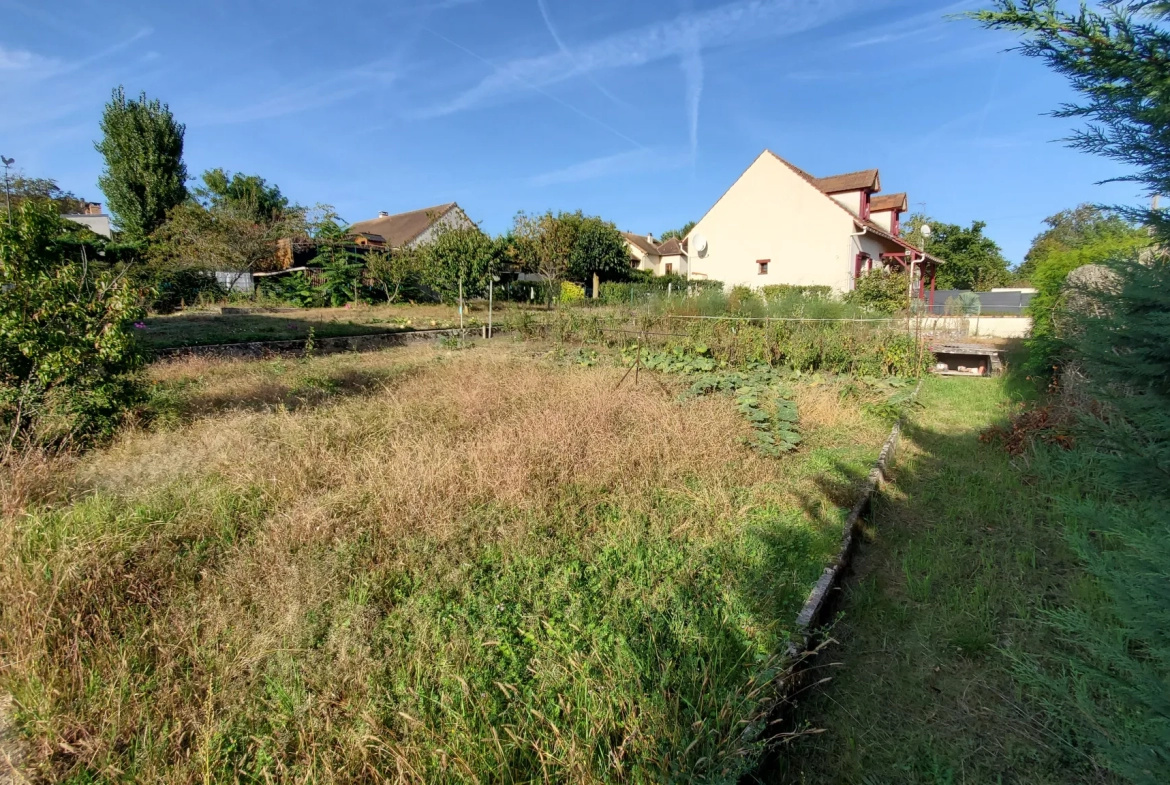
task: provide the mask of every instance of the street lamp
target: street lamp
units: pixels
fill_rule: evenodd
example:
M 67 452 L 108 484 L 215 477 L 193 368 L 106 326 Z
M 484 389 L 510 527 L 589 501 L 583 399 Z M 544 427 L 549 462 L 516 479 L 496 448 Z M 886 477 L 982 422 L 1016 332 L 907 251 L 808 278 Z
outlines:
M 3 163 L 5 171 L 5 181 L 6 203 L 7 212 L 9 223 L 11 223 L 12 218 L 10 197 L 9 174 L 9 170 L 15 159 L 0 155 L 0 160 Z
M 920 274 L 923 269 L 926 258 L 926 249 L 927 243 L 932 233 L 932 227 L 928 224 L 924 223 L 920 225 L 919 231 L 923 238 L 922 247 L 923 258 L 920 261 Z M 908 307 L 912 307 L 913 299 L 914 277 L 914 264 L 912 253 L 909 267 L 908 298 Z

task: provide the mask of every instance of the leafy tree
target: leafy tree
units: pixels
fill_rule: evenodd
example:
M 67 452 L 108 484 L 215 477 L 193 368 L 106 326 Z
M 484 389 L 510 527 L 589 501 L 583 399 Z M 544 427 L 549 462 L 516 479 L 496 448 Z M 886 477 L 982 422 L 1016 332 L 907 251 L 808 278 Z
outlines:
M 974 220 L 969 227 L 939 222 L 920 214 L 914 214 L 907 221 L 906 240 L 912 244 L 945 261 L 938 269 L 937 286 L 943 289 L 961 289 L 984 291 L 1007 284 L 1013 279 L 998 244 L 983 234 L 987 223 Z M 929 238 L 923 237 L 922 226 L 930 224 L 932 232 Z
M 1170 410 L 1170 267 L 1163 251 L 1144 254 L 1145 259 L 1114 262 L 1109 283 L 1080 293 L 1096 305 L 1069 344 L 1070 359 L 1084 368 L 1092 393 L 1109 414 L 1084 433 L 1100 445 L 1096 465 L 1119 498 L 1106 515 L 1087 515 L 1084 504 L 1072 512 L 1097 536 L 1072 538 L 1110 605 L 1093 613 L 1077 606 L 1051 615 L 1072 653 L 1060 662 L 1068 680 L 1049 680 L 1050 693 L 1075 705 L 1071 716 L 1092 717 L 1090 729 L 1108 767 L 1136 784 L 1170 782 L 1170 572 Z M 1054 0 L 998 0 L 993 8 L 973 15 L 987 27 L 1012 30 L 1023 34 L 1022 53 L 1039 58 L 1068 79 L 1084 101 L 1060 108 L 1056 116 L 1087 120 L 1068 140 L 1076 148 L 1127 163 L 1135 172 L 1126 179 L 1143 183 L 1150 193 L 1170 193 L 1170 3 L 1147 0 L 1112 1 L 1066 13 Z M 1162 211 L 1118 210 L 1122 214 L 1151 227 L 1162 249 L 1170 242 L 1170 222 Z
M 515 218 L 511 234 L 514 241 L 515 252 L 522 269 L 538 274 L 544 279 L 546 307 L 550 307 L 561 283 L 568 274 L 571 255 L 576 241 L 575 222 L 564 215 L 556 216 L 550 211 L 540 215 L 531 216 L 521 211 Z
M 688 221 L 682 228 L 665 232 L 659 237 L 660 241 L 664 242 L 670 239 L 677 239 L 681 241 L 696 225 L 696 221 Z
M 461 282 L 464 298 L 477 297 L 486 293 L 488 279 L 494 272 L 498 263 L 496 243 L 478 228 L 474 227 L 443 227 L 432 240 L 419 249 L 423 283 L 434 290 L 443 302 L 454 302 L 458 298 Z
M 353 249 L 352 242 L 343 224 L 330 212 L 323 216 L 311 231 L 318 252 L 308 264 L 321 270 L 319 292 L 327 304 L 335 307 L 356 301 L 358 297 L 358 288 L 362 275 L 363 264 Z
M 149 257 L 155 269 L 160 271 L 195 270 L 243 273 L 268 269 L 275 265 L 278 240 L 307 234 L 304 210 L 288 208 L 276 216 L 257 220 L 250 204 L 224 200 L 207 208 L 194 201 L 188 201 L 172 210 L 168 219 L 152 236 Z
M 194 197 L 208 209 L 231 208 L 233 212 L 245 216 L 250 216 L 257 222 L 279 220 L 290 207 L 289 201 L 275 184 L 269 185 L 264 178 L 254 175 L 233 174 L 221 168 L 206 170 L 201 177 L 203 184 L 194 190 Z
M 1070 272 L 1086 265 L 1113 265 L 1138 258 L 1140 251 L 1151 243 L 1146 230 L 1131 225 L 1115 213 L 1103 211 L 1088 204 L 1046 218 L 1049 229 L 1037 236 L 1021 267 L 1030 266 L 1029 281 L 1039 290 L 1027 308 L 1034 324 L 1027 342 L 1029 350 L 1029 367 L 1034 374 L 1047 377 L 1064 364 L 1078 331 L 1074 323 L 1084 317 L 1069 312 L 1069 299 L 1078 296 L 1065 285 Z
M 12 208 L 16 209 L 26 200 L 42 201 L 51 204 L 59 214 L 73 214 L 80 213 L 85 205 L 84 201 L 73 194 L 60 188 L 55 180 L 43 178 L 29 178 L 22 176 L 18 176 L 12 179 L 10 186 Z
M 381 289 L 388 302 L 392 303 L 396 301 L 404 289 L 408 291 L 415 290 L 421 282 L 422 254 L 417 248 L 402 248 L 393 250 L 381 250 L 368 253 L 365 258 L 366 278 L 370 285 Z
M 576 227 L 576 235 L 570 255 L 569 266 L 569 274 L 577 280 L 590 281 L 595 273 L 603 280 L 612 280 L 624 278 L 629 272 L 629 256 L 623 236 L 613 224 L 604 221 L 598 217 L 582 217 Z
M 60 241 L 64 228 L 54 209 L 43 201 L 29 200 L 15 213 L 13 223 L 0 225 L 0 425 L 4 427 L 3 460 L 22 439 L 42 443 L 83 442 L 111 434 L 127 408 L 140 399 L 141 388 L 134 374 L 141 362 L 129 324 L 141 316 L 137 296 L 123 276 L 110 271 L 98 271 L 94 265 L 71 255 Z
M 1034 239 L 1023 263 L 1015 271 L 1016 277 L 1029 282 L 1043 260 L 1051 255 L 1070 250 L 1103 243 L 1112 238 L 1119 239 L 1134 236 L 1140 231 L 1115 211 L 1107 210 L 1091 204 L 1082 204 L 1075 208 L 1062 211 L 1044 220 L 1048 228 Z
M 105 167 L 98 183 L 106 196 L 107 206 L 121 232 L 130 240 L 142 241 L 165 221 L 168 213 L 187 198 L 186 185 L 187 171 L 182 158 L 185 126 L 176 122 L 168 106 L 141 94 L 139 100 L 127 100 L 123 86 L 113 90 L 111 101 L 105 107 L 100 125 L 104 138 L 94 146 L 105 158 Z

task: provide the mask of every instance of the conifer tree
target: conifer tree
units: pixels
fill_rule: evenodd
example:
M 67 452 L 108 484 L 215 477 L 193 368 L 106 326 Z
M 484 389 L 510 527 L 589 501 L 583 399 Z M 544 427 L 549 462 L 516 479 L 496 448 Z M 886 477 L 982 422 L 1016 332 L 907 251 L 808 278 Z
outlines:
M 1112 495 L 1108 504 L 1077 500 L 1064 512 L 1096 537 L 1073 533 L 1071 540 L 1109 599 L 1107 612 L 1073 605 L 1051 615 L 1073 653 L 1059 664 L 1067 679 L 1062 699 L 1073 699 L 1079 716 L 1088 718 L 1107 767 L 1135 783 L 1170 783 L 1170 269 L 1165 250 L 1170 244 L 1170 222 L 1163 211 L 1122 209 L 1132 221 L 1150 227 L 1154 248 L 1112 264 L 1114 274 L 1082 293 L 1096 303 L 1069 347 L 1071 356 L 1085 371 L 1099 406 L 1092 431 L 1105 473 L 1098 479 Z M 1134 173 L 1124 179 L 1142 183 L 1150 195 L 1170 193 L 1170 3 L 1147 0 L 1112 0 L 1066 13 L 1055 0 L 997 0 L 995 8 L 973 15 L 987 27 L 1014 30 L 1024 35 L 1023 54 L 1042 58 L 1052 69 L 1068 77 L 1084 102 L 1060 108 L 1056 116 L 1087 121 L 1070 139 L 1073 147 L 1130 165 Z

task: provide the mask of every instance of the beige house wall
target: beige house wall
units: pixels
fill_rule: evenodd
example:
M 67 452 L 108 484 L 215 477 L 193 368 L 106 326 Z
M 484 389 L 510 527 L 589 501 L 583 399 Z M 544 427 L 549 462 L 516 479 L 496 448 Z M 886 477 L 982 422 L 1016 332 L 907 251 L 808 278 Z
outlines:
M 729 286 L 744 285 L 755 287 L 773 284 L 826 285 L 841 293 L 852 288 L 853 262 L 858 249 L 851 215 L 831 202 L 815 187 L 786 166 L 769 152 L 764 152 L 690 232 L 689 264 L 691 277 L 720 280 Z M 706 238 L 707 250 L 701 254 L 696 252 L 694 239 L 697 235 Z M 769 259 L 768 274 L 758 274 L 757 260 Z M 878 250 L 873 257 L 881 258 Z
M 875 212 L 871 212 L 870 220 L 892 234 L 893 228 L 892 220 L 894 212 L 889 210 Z
M 832 198 L 855 214 L 860 215 L 862 201 L 862 191 L 853 191 L 841 193 L 831 195 Z
M 663 275 L 667 274 L 668 264 L 670 267 L 670 273 L 677 275 L 687 275 L 688 259 L 686 255 L 676 254 L 670 254 L 661 257 L 659 261 L 659 268 L 656 272 L 656 275 Z

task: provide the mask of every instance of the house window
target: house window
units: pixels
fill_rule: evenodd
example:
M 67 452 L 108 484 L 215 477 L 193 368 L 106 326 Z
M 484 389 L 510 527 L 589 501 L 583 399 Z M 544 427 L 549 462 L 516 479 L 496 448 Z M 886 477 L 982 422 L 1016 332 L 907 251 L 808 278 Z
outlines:
M 673 270 L 673 263 L 666 263 L 665 266 L 665 272 L 667 275 L 672 274 Z
M 765 260 L 757 260 L 758 272 L 759 275 L 767 275 L 769 266 L 770 260 L 765 259 Z

